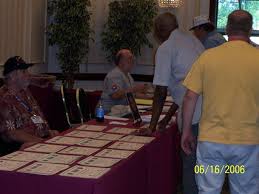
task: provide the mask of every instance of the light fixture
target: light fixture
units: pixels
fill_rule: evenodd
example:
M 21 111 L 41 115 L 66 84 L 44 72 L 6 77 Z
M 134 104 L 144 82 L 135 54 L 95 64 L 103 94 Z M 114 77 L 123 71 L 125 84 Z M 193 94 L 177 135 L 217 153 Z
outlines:
M 158 0 L 159 6 L 159 7 L 166 8 L 176 8 L 180 7 L 183 3 L 183 0 Z

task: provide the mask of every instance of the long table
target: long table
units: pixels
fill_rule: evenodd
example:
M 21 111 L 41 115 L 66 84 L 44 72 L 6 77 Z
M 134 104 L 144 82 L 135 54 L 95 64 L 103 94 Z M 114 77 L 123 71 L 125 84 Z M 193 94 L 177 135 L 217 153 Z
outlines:
M 57 174 L 51 176 L 22 173 L 15 171 L 0 171 L 0 180 L 1 184 L 0 193 L 5 194 L 69 194 L 169 194 L 176 193 L 176 189 L 178 181 L 180 168 L 179 149 L 180 139 L 176 124 L 174 123 L 163 133 L 156 133 L 152 135 L 156 138 L 152 142 L 148 143 L 126 159 L 124 159 L 112 167 L 111 170 L 101 177 L 97 179 L 78 178 L 61 176 Z M 118 125 L 109 125 L 110 119 L 101 124 L 107 126 L 106 131 Z M 134 127 L 130 121 L 124 127 Z M 96 121 L 90 121 L 88 124 L 96 125 Z M 73 129 L 61 134 L 63 135 L 77 129 Z M 107 146 L 102 148 L 103 149 L 107 148 Z M 72 166 L 76 164 L 75 163 L 70 165 Z

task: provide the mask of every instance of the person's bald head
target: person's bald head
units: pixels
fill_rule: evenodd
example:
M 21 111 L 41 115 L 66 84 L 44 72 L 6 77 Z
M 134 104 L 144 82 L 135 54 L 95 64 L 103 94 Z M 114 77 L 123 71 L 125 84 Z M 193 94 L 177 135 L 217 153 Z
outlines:
M 115 65 L 120 67 L 123 70 L 127 72 L 130 72 L 132 69 L 134 65 L 134 56 L 130 50 L 128 49 L 122 49 L 119 51 L 118 52 L 115 57 Z
M 167 12 L 162 14 L 161 14 L 155 18 L 154 23 L 154 35 L 157 40 L 162 43 L 162 42 L 166 41 L 169 37 L 172 31 L 178 28 L 178 24 L 176 16 L 171 13 Z
M 235 10 L 237 11 L 234 11 L 228 16 L 228 20 L 226 29 L 228 37 L 229 36 L 244 36 L 249 37 L 252 30 L 253 20 L 253 19 L 252 15 L 248 12 L 244 10 Z

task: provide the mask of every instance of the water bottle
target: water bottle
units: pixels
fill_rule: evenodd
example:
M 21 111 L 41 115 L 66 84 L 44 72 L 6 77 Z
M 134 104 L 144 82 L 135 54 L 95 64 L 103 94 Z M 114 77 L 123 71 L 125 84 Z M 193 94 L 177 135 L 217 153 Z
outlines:
M 96 121 L 99 122 L 104 122 L 104 109 L 103 109 L 101 101 L 100 102 L 96 109 Z

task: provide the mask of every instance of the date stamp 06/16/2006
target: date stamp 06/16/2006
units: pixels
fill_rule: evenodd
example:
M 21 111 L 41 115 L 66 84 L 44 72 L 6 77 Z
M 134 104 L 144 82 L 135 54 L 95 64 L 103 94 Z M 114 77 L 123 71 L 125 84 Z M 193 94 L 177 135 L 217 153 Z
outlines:
M 196 174 L 205 174 L 209 173 L 214 174 L 223 174 L 221 173 L 230 174 L 244 174 L 246 170 L 244 165 L 205 165 L 196 165 L 194 168 L 195 175 Z

